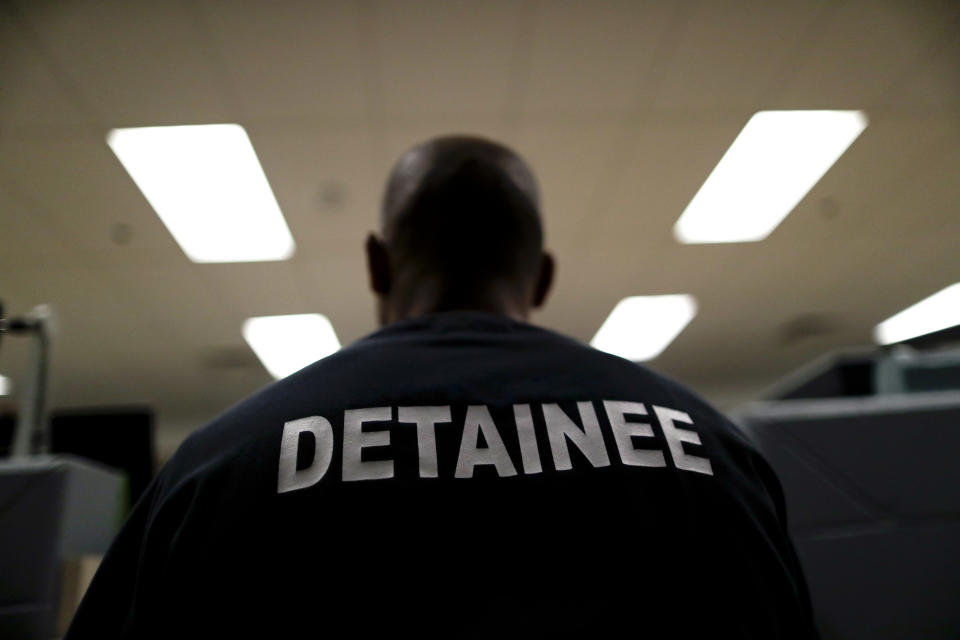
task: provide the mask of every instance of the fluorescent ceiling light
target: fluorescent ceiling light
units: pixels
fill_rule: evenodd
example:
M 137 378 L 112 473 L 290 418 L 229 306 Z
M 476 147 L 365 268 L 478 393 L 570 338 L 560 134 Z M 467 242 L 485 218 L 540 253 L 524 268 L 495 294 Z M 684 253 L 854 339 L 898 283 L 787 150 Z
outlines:
M 868 119 L 862 111 L 762 111 L 753 115 L 689 204 L 674 226 L 674 235 L 681 243 L 714 243 L 760 241 L 767 237 L 785 218 L 813 187 L 867 126 Z
M 10 379 L 4 376 L 0 375 L 0 396 L 5 396 L 10 394 L 12 390 L 12 384 Z
M 907 308 L 876 326 L 874 330 L 874 339 L 880 344 L 892 344 L 958 325 L 960 325 L 960 282 L 953 284 L 921 301 Z
M 680 333 L 696 314 L 697 308 L 695 300 L 692 296 L 684 294 L 677 295 L 639 296 L 625 298 L 616 305 L 591 341 L 593 347 L 633 361 L 643 361 L 655 359 Z
M 200 125 L 114 129 L 106 136 L 108 144 L 187 256 L 193 261 L 202 263 L 283 260 L 293 256 L 294 241 L 245 130 L 238 124 Z
M 337 351 L 341 345 L 328 318 L 320 314 L 300 314 L 249 318 L 244 322 L 242 330 L 243 336 L 270 374 L 277 379 L 285 377 L 320 359 Z

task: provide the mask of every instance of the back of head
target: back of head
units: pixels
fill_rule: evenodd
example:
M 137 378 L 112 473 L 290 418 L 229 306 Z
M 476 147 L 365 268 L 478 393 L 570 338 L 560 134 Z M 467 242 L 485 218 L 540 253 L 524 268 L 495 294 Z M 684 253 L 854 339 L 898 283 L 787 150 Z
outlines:
M 513 288 L 520 294 L 536 275 L 543 247 L 543 236 L 535 178 L 528 165 L 514 152 L 505 146 L 479 137 L 463 136 L 446 136 L 427 141 L 406 152 L 395 165 L 387 184 L 382 213 L 383 236 L 391 255 L 391 268 L 407 286 L 429 285 L 441 289 L 440 296 L 454 306 L 493 286 Z

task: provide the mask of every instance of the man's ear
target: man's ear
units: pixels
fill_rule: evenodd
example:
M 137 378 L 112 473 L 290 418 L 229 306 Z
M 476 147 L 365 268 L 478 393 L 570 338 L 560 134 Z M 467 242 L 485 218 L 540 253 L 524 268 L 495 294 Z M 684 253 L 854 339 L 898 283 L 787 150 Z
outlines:
M 391 291 L 391 279 L 389 253 L 385 243 L 373 233 L 369 233 L 365 245 L 369 281 L 371 290 L 379 296 L 385 296 Z
M 535 286 L 532 304 L 532 308 L 539 308 L 544 304 L 553 284 L 555 272 L 555 263 L 551 254 L 544 252 L 541 258 L 541 262 Z

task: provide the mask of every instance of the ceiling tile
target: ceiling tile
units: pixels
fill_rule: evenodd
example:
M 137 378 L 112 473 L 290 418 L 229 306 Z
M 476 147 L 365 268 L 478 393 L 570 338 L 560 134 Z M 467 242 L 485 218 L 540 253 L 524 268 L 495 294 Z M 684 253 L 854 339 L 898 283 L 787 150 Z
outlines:
M 821 12 L 826 0 L 803 2 L 755 2 L 723 0 L 699 3 L 691 13 L 664 69 L 662 81 L 655 86 L 648 100 L 653 107 L 666 109 L 717 110 L 743 109 L 756 104 L 784 70 L 790 53 L 797 45 Z
M 806 41 L 794 54 L 794 58 L 783 74 L 782 83 L 771 94 L 771 105 L 780 108 L 866 108 L 874 105 L 890 84 L 909 70 L 941 36 L 943 25 L 941 12 L 924 10 L 942 3 L 905 2 L 898 0 L 851 0 L 837 6 L 822 31 L 810 33 Z
M 195 26 L 181 4 L 173 2 L 101 2 L 94 0 L 80 0 L 69 3 L 24 3 L 24 13 L 57 66 L 78 86 L 83 96 L 108 127 L 230 121 L 230 111 L 214 68 L 206 56 Z
M 356 117 L 367 113 L 366 76 L 371 73 L 366 56 L 369 43 L 362 39 L 358 23 L 358 4 L 354 2 L 334 2 L 288 1 L 277 3 L 244 3 L 241 11 L 233 0 L 204 0 L 193 6 L 217 53 L 217 64 L 221 65 L 239 102 L 239 109 L 245 118 L 296 117 Z
M 4 185 L 4 180 L 0 177 L 0 222 L 2 228 L 0 235 L 0 269 L 5 275 L 13 272 L 54 267 L 67 267 L 75 264 L 74 256 L 67 253 L 67 244 L 62 237 L 62 232 L 51 224 L 49 219 L 31 208 L 22 200 L 11 194 L 9 186 Z
M 513 47 L 518 38 L 520 2 L 507 0 L 472 2 L 468 0 L 423 0 L 415 2 L 379 2 L 375 16 L 376 36 L 380 48 L 384 109 L 387 116 L 451 114 L 493 114 L 502 112 L 506 105 L 513 61 Z
M 952 24 L 953 28 L 944 40 L 932 48 L 929 54 L 910 67 L 907 72 L 891 85 L 884 95 L 877 100 L 878 105 L 903 111 L 929 111 L 956 114 L 960 113 L 960 20 L 955 20 Z
M 345 250 L 354 251 L 361 247 L 365 233 L 378 225 L 379 204 L 387 169 L 381 159 L 369 128 L 287 123 L 252 125 L 248 130 L 262 165 L 296 241 L 297 247 L 294 259 L 322 260 L 326 255 L 339 256 Z
M 0 9 L 0 88 L 0 128 L 7 130 L 23 126 L 44 127 L 89 122 L 90 114 L 84 112 L 81 105 L 75 103 L 44 59 L 43 52 L 39 51 L 32 33 L 26 30 L 14 18 L 11 8 Z
M 621 122 L 582 117 L 565 122 L 523 124 L 518 131 L 515 148 L 530 163 L 539 182 L 548 245 L 560 251 L 577 246 L 583 227 L 597 224 L 600 217 L 604 215 L 601 204 L 607 200 L 597 193 L 611 169 L 610 163 L 614 158 L 625 128 Z
M 617 0 L 588 3 L 571 1 L 541 3 L 532 37 L 529 69 L 525 74 L 522 105 L 527 120 L 554 113 L 620 111 L 628 110 L 634 105 L 638 90 L 652 70 L 659 43 L 676 10 L 674 3 Z
M 9 185 L 15 188 L 35 215 L 40 215 L 51 227 L 50 233 L 59 235 L 69 251 L 91 253 L 108 262 L 136 263 L 178 260 L 184 255 L 102 138 L 92 135 L 84 129 L 52 136 L 8 137 L 0 140 L 0 174 Z M 111 238 L 116 224 L 128 225 L 130 232 L 128 245 L 118 246 Z

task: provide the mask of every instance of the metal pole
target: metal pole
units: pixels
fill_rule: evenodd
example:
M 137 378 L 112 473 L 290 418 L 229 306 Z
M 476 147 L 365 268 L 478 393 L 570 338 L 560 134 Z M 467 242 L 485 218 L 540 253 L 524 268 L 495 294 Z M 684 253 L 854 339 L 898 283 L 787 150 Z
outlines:
M 52 333 L 53 313 L 47 305 L 40 305 L 26 316 L 5 321 L 3 329 L 11 333 L 30 333 L 34 339 L 32 352 L 20 405 L 19 418 L 12 449 L 12 456 L 37 455 L 47 453 L 49 449 L 49 437 L 47 419 L 47 388 L 49 355 Z

